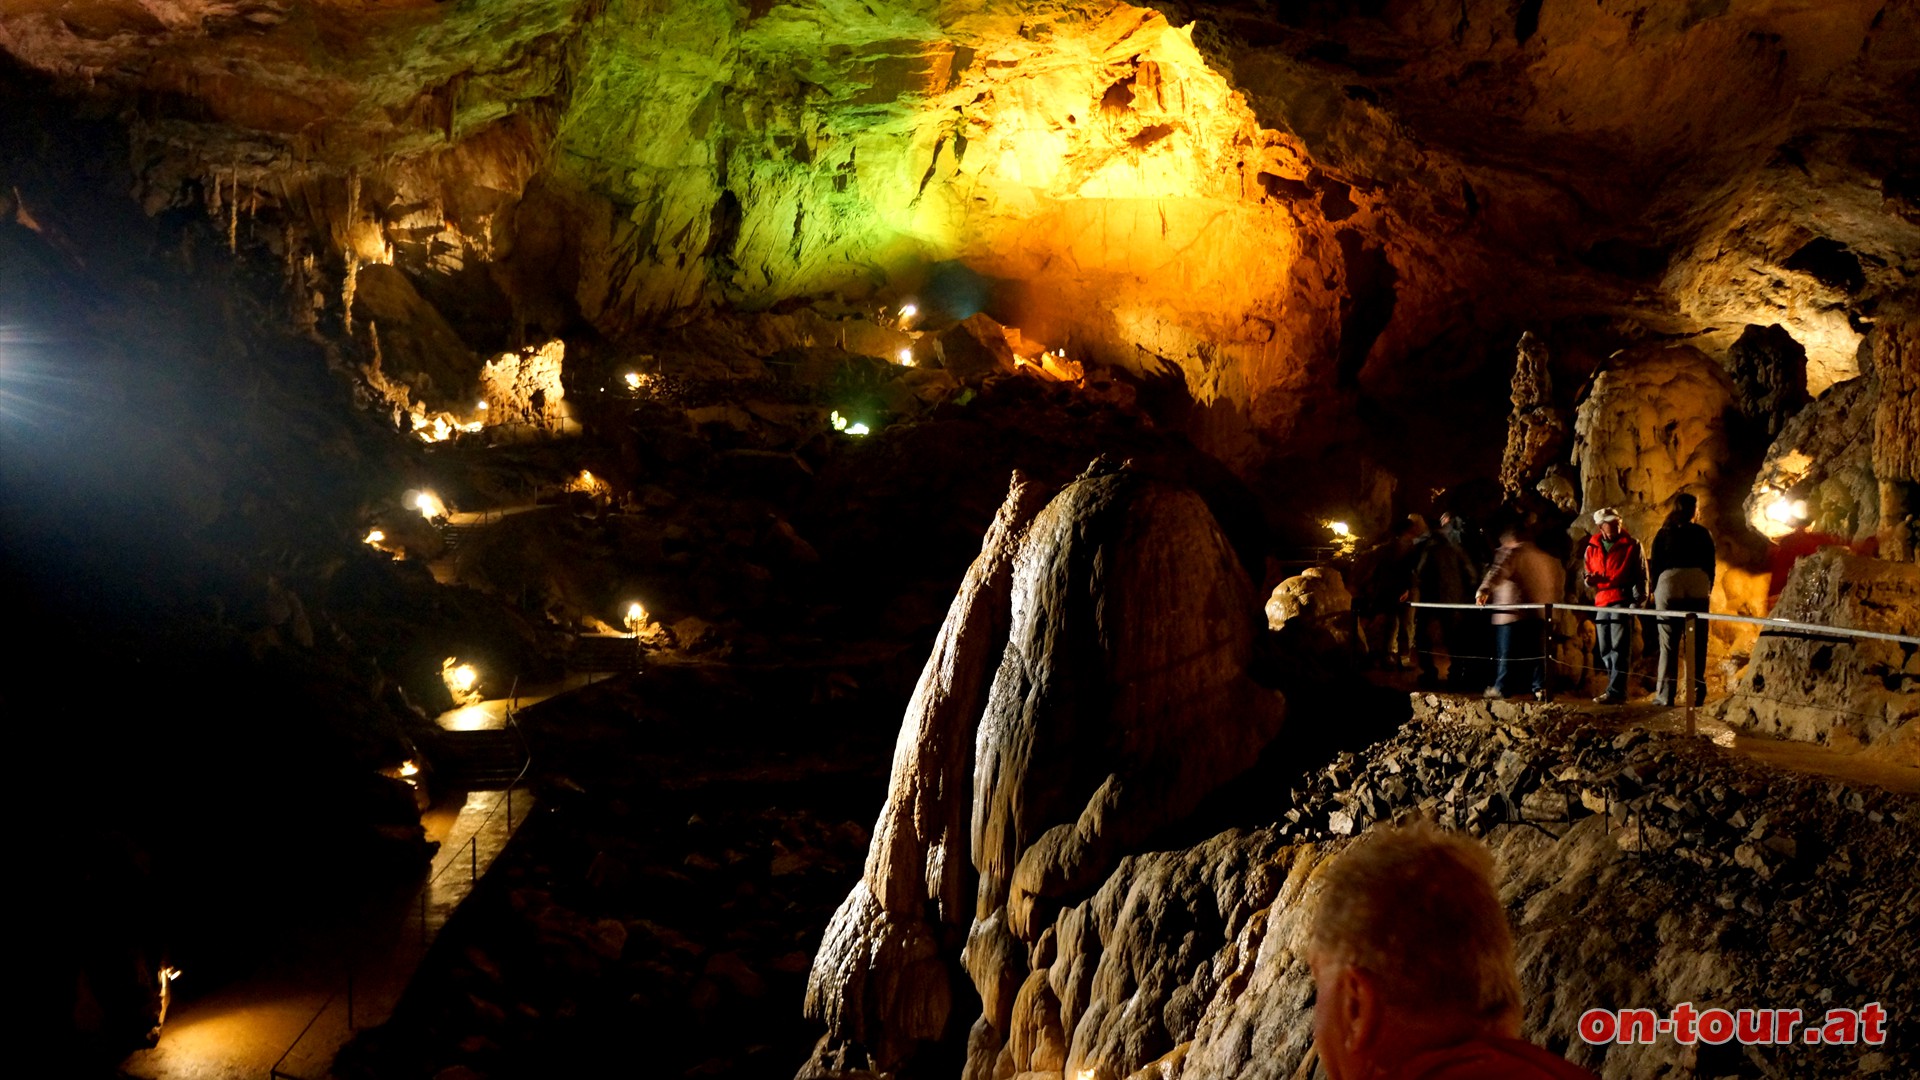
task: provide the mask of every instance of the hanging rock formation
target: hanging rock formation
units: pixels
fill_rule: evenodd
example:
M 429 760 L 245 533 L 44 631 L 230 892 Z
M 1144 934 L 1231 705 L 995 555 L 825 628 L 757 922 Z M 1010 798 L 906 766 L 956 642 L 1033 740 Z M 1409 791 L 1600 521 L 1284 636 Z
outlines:
M 947 982 L 959 958 L 984 1007 L 969 1036 L 969 1074 L 988 1075 L 1028 1037 L 1010 1023 L 1034 968 L 1033 952 L 1062 908 L 1091 896 L 1122 859 L 1189 814 L 1204 797 L 1250 766 L 1280 729 L 1285 702 L 1248 676 L 1259 626 L 1254 594 L 1239 560 L 1197 494 L 1099 463 L 1034 514 L 1039 494 L 1017 481 L 947 620 L 903 726 L 890 790 L 864 876 L 837 914 L 813 965 L 806 1010 L 830 1026 L 803 1076 L 857 1068 L 892 1072 L 945 1032 L 966 993 Z M 974 905 L 964 916 L 960 891 L 977 874 Z M 963 952 L 952 946 L 970 916 Z
M 1732 383 L 1739 411 L 1754 429 L 1769 440 L 1778 435 L 1784 424 L 1808 402 L 1805 350 L 1782 327 L 1749 325 L 1723 355 L 1722 363 Z
M 1554 404 L 1549 358 L 1544 342 L 1530 332 L 1521 336 L 1511 388 L 1512 411 L 1508 421 L 1507 441 L 1500 469 L 1500 485 L 1508 501 L 1515 501 L 1534 490 L 1563 451 L 1567 432 L 1566 419 Z

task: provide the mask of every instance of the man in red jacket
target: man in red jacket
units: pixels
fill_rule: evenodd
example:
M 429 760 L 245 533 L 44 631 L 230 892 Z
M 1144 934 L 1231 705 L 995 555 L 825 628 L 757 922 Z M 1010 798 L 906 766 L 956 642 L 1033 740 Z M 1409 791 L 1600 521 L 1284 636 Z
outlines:
M 1413 826 L 1377 829 L 1340 854 L 1324 876 L 1307 953 L 1316 984 L 1315 1047 L 1330 1080 L 1594 1080 L 1593 1074 L 1517 1037 L 1522 1009 L 1510 930 L 1491 879 L 1492 860 L 1484 844 L 1422 822 Z
M 1595 590 L 1595 607 L 1622 609 L 1618 612 L 1603 612 L 1595 617 L 1598 653 L 1609 678 L 1605 692 L 1593 700 L 1600 704 L 1621 704 L 1627 697 L 1631 654 L 1632 618 L 1625 610 L 1640 605 L 1645 590 L 1645 573 L 1639 544 L 1627 531 L 1616 509 L 1607 506 L 1593 513 L 1597 531 L 1589 537 L 1584 553 L 1585 583 Z

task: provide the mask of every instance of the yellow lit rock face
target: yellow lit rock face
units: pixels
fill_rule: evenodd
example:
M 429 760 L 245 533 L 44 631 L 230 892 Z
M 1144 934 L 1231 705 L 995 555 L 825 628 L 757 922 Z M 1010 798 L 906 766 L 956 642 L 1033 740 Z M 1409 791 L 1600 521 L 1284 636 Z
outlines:
M 1336 18 L 1333 5 L 1180 6 L 1178 28 L 1160 11 L 1117 1 L 924 0 L 332 0 L 292 5 L 262 0 L 25 0 L 0 10 L 0 47 L 36 69 L 145 103 L 134 126 L 140 195 L 151 212 L 199 204 L 237 239 L 274 235 L 301 312 L 370 348 L 376 321 L 392 376 L 483 353 L 403 343 L 393 276 L 484 279 L 530 333 L 554 335 L 583 319 L 612 341 L 703 309 L 763 309 L 797 297 L 898 300 L 953 262 L 991 280 L 990 315 L 1076 360 L 1178 377 L 1196 404 L 1182 420 L 1204 446 L 1234 463 L 1350 434 L 1357 400 L 1397 398 L 1416 410 L 1532 328 L 1559 346 L 1555 323 L 1602 355 L 1651 329 L 1721 353 L 1751 325 L 1782 325 L 1807 352 L 1809 390 L 1848 378 L 1877 299 L 1920 276 L 1911 164 L 1893 150 L 1916 137 L 1907 88 L 1920 50 L 1920 17 L 1881 1 L 1683 6 L 1640 0 L 1517 6 L 1505 0 L 1408 0 Z

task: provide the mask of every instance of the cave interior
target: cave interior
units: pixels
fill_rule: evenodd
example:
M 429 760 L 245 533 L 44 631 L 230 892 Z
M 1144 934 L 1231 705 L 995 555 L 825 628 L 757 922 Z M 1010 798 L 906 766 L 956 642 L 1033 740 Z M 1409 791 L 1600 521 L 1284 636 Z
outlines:
M 1588 1007 L 1918 1007 L 1913 860 L 1920 840 L 1920 9 L 1882 0 L 971 0 L 22 0 L 0 6 L 0 559 L 18 625 L 1 689 L 33 806 L 58 822 L 30 847 L 51 962 L 42 1033 L 75 1076 L 356 1078 L 659 1075 L 1125 1080 L 1314 1076 L 1311 982 L 1302 951 L 1317 869 L 1372 823 L 1433 819 L 1489 844 L 1514 932 L 1528 1039 L 1605 1077 L 1920 1076 L 1912 1039 L 1832 1045 L 1582 1041 Z M 1629 706 L 1585 708 L 1604 681 L 1590 616 L 1556 614 L 1544 652 L 1563 693 L 1555 704 L 1483 699 L 1489 638 L 1417 618 L 1401 652 L 1378 559 L 1410 518 L 1514 526 L 1570 568 L 1562 603 L 1591 604 L 1580 555 L 1603 507 L 1646 543 L 1683 493 L 1716 540 L 1711 612 L 1879 632 L 1877 641 L 1705 622 L 1707 703 L 1694 714 L 1650 707 L 1657 632 L 1638 628 Z M 1402 664 L 1449 652 L 1446 693 Z

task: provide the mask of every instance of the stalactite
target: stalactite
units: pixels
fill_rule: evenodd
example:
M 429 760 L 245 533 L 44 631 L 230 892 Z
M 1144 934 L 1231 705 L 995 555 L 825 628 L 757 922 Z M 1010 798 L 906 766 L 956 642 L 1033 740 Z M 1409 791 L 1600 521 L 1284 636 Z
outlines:
M 343 323 L 347 334 L 351 335 L 353 330 L 352 317 L 353 298 L 357 287 L 357 277 L 360 260 L 352 245 L 352 231 L 358 215 L 361 186 L 361 179 L 357 171 L 349 172 L 347 180 L 347 192 L 348 204 L 345 224 L 342 237 L 347 266 L 343 286 Z
M 228 238 L 230 254 L 237 254 L 237 229 L 239 202 L 237 195 L 238 171 L 236 166 L 230 173 L 230 186 L 228 204 Z
M 347 263 L 342 292 L 344 330 L 350 335 L 353 331 L 352 314 L 352 307 L 357 286 L 357 277 L 359 262 L 358 256 L 350 251 L 347 254 Z

